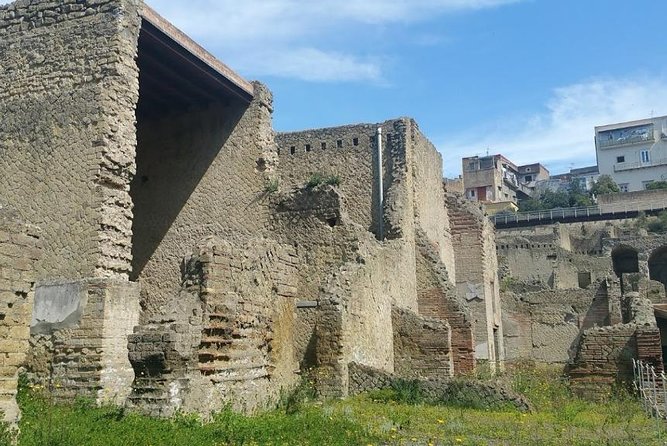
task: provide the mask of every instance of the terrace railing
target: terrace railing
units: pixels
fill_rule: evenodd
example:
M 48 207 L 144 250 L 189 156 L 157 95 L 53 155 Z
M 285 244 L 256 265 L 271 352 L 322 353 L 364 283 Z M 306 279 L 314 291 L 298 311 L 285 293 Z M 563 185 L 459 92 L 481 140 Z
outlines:
M 633 359 L 633 363 L 634 379 L 633 384 L 634 388 L 641 400 L 643 407 L 648 414 L 659 419 L 667 419 L 667 378 L 664 372 L 657 372 L 653 366 L 645 362 Z
M 606 216 L 612 218 L 621 218 L 626 215 L 633 215 L 641 211 L 648 212 L 652 212 L 667 209 L 667 199 L 657 200 L 601 204 L 588 207 L 562 208 L 547 210 L 524 212 L 498 214 L 490 217 L 495 226 L 527 225 L 548 224 L 552 222 L 563 221 L 583 221 L 591 219 L 601 219 Z

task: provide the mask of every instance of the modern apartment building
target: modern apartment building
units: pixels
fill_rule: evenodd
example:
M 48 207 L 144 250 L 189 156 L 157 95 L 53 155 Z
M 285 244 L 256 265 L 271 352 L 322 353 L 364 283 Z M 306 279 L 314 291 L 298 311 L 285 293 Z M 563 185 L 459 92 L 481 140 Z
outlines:
M 484 202 L 490 214 L 504 210 L 516 210 L 518 200 L 529 197 L 536 181 L 549 178 L 549 171 L 539 163 L 522 166 L 518 166 L 500 154 L 482 157 L 478 156 L 463 158 L 462 166 L 465 195 L 469 200 L 474 201 Z
M 596 166 L 591 166 L 580 168 L 574 168 L 570 170 L 571 180 L 572 182 L 577 181 L 580 185 L 583 190 L 590 191 L 595 183 L 598 179 L 600 175 L 599 168 L 596 164 Z
M 532 188 L 537 182 L 546 180 L 550 178 L 550 173 L 548 169 L 544 166 L 539 163 L 530 164 L 518 167 L 519 177 L 520 182 L 527 185 Z
M 600 175 L 598 166 L 589 166 L 587 167 L 570 169 L 570 172 L 556 175 L 552 175 L 549 179 L 539 182 L 536 186 L 539 190 L 564 191 L 570 189 L 574 183 L 578 183 L 582 190 L 590 191 Z
M 600 175 L 605 174 L 610 175 L 619 186 L 623 192 L 628 192 L 644 190 L 648 184 L 654 181 L 667 180 L 667 116 L 596 127 L 595 132 L 596 153 Z

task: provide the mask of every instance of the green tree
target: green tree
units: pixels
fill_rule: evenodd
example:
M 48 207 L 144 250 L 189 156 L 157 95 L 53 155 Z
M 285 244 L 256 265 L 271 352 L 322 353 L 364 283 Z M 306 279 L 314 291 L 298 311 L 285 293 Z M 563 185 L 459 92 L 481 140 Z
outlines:
M 601 175 L 598 179 L 594 184 L 591 190 L 591 193 L 596 196 L 607 194 L 616 193 L 620 193 L 620 188 L 615 182 L 609 175 Z
M 580 181 L 574 181 L 570 183 L 569 192 L 569 205 L 572 207 L 586 207 L 591 206 L 594 204 L 591 196 L 589 192 L 585 189 Z
M 526 212 L 543 210 L 544 206 L 543 202 L 539 198 L 532 198 L 520 201 L 518 204 L 520 212 Z
M 667 181 L 653 181 L 646 186 L 646 190 L 652 190 L 667 189 Z
M 544 206 L 544 209 L 565 208 L 570 207 L 569 195 L 567 191 L 555 191 L 547 190 L 541 195 L 541 200 Z

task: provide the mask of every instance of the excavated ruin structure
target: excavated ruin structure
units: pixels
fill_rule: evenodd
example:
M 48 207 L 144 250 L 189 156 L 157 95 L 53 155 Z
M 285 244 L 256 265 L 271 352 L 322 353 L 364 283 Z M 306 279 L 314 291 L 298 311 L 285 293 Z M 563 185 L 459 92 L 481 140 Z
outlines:
M 271 125 L 272 95 L 263 84 L 247 82 L 138 0 L 57 1 L 17 1 L 0 9 L 0 203 L 40 230 L 16 223 L 0 228 L 0 262 L 3 281 L 0 327 L 13 338 L 0 343 L 4 356 L 2 401 L 12 400 L 19 366 L 23 366 L 31 379 L 48 383 L 57 399 L 68 402 L 78 395 L 129 406 L 154 415 L 169 415 L 180 409 L 206 414 L 228 405 L 247 411 L 270 406 L 309 370 L 321 396 L 346 396 L 350 390 L 350 374 L 360 367 L 400 377 L 439 379 L 474 371 L 479 360 L 495 366 L 503 361 L 502 333 L 492 229 L 481 211 L 445 194 L 442 183 L 441 157 L 411 119 L 275 135 Z M 17 411 L 8 405 L 0 406 L 8 420 L 16 420 Z
M 667 235 L 649 234 L 638 228 L 636 221 L 631 219 L 624 221 L 607 221 L 549 225 L 498 231 L 497 243 L 503 312 L 503 325 L 508 360 L 528 359 L 544 363 L 563 365 L 570 375 L 573 389 L 581 395 L 594 398 L 608 395 L 618 382 L 630 383 L 633 378 L 633 358 L 653 365 L 659 370 L 663 369 L 663 351 L 666 341 L 665 287 L 667 283 Z

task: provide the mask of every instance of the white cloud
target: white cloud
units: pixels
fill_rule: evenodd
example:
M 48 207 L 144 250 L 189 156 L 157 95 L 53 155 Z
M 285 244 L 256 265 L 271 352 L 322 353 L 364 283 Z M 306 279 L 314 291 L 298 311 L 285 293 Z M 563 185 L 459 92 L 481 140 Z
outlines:
M 383 57 L 378 55 L 364 56 L 357 54 L 360 42 L 364 39 L 369 28 L 394 24 L 410 24 L 430 20 L 439 15 L 500 6 L 524 0 L 262 0 L 192 0 L 185 2 L 181 0 L 148 0 L 151 6 L 232 67 L 256 77 L 272 75 L 311 81 L 358 81 L 383 82 Z
M 462 156 L 484 155 L 487 149 L 492 153 L 501 153 L 518 164 L 538 162 L 563 170 L 571 163 L 578 167 L 595 163 L 594 128 L 596 126 L 667 114 L 667 77 L 640 77 L 623 79 L 595 79 L 555 89 L 545 106 L 545 110 L 523 118 L 507 119 L 500 123 L 489 123 L 443 139 L 442 143 L 437 145 L 444 155 L 447 176 L 455 176 L 460 173 Z
M 365 39 L 369 28 L 397 24 L 407 25 L 430 20 L 440 15 L 502 6 L 526 0 L 249 0 L 148 0 L 149 5 L 233 68 L 242 71 L 246 76 L 259 77 L 271 75 L 320 82 L 357 81 L 381 84 L 385 82 L 382 72 L 385 67 L 383 61 L 389 59 L 380 55 L 359 56 L 359 43 Z M 420 45 L 434 45 L 442 41 L 442 36 L 417 36 L 414 43 Z M 0 5 L 10 2 L 0 0 Z
M 358 81 L 380 84 L 385 82 L 382 74 L 384 57 L 377 55 L 369 57 L 356 54 L 358 44 L 368 27 L 396 24 L 409 24 L 432 19 L 438 15 L 496 7 L 526 0 L 264 0 L 148 0 L 149 5 L 233 68 L 242 71 L 248 76 L 259 77 L 271 75 L 317 82 Z M 414 43 L 432 45 L 439 42 L 434 35 Z M 335 48 L 331 48 L 332 40 L 339 42 Z M 11 2 L 0 0 L 0 5 Z M 347 40 L 347 44 L 341 44 L 341 40 Z
M 381 71 L 377 62 L 371 60 L 358 58 L 343 53 L 327 52 L 312 48 L 294 48 L 287 50 L 276 49 L 267 51 L 261 50 L 255 54 L 256 59 L 251 62 L 245 61 L 250 66 L 239 65 L 238 68 L 242 70 L 246 69 L 272 73 L 274 75 L 318 82 L 339 81 L 351 81 L 366 80 L 376 82 L 382 82 Z

